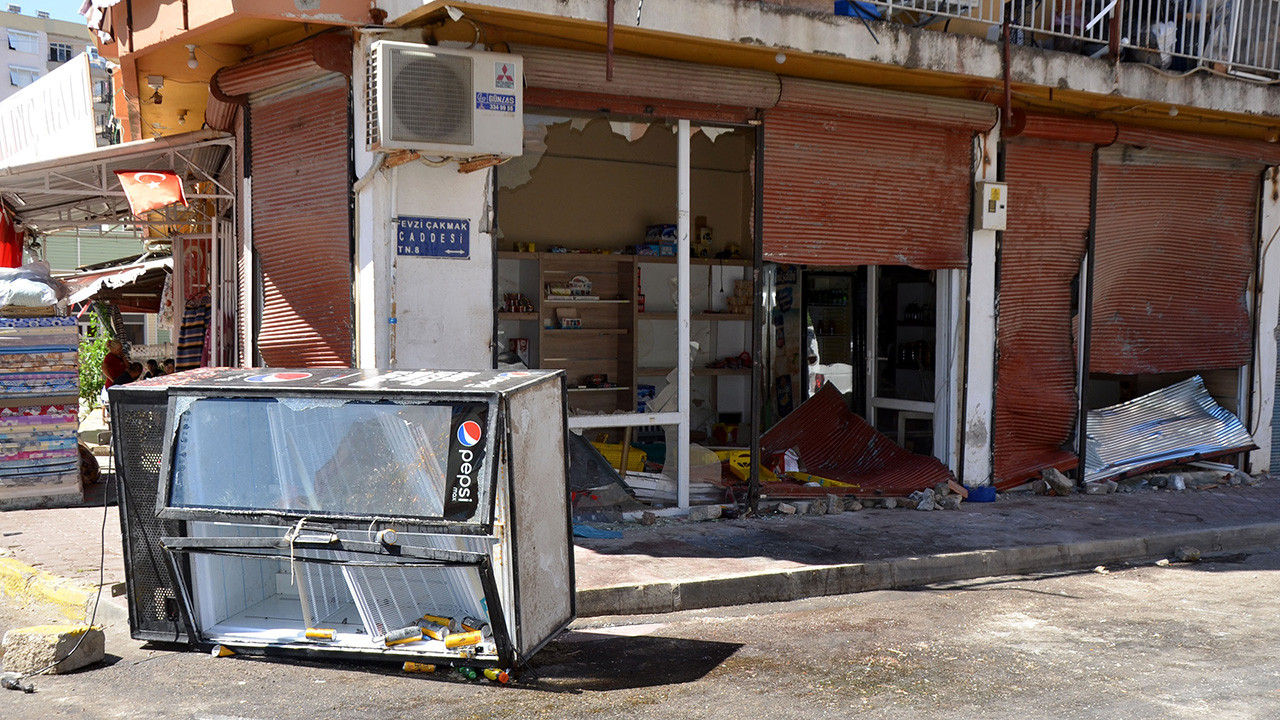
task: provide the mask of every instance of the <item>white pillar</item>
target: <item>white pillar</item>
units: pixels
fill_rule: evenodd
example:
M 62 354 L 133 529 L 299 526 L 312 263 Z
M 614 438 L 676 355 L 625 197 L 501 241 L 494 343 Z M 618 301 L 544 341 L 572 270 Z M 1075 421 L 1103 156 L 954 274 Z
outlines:
M 679 419 L 678 430 L 677 499 L 679 509 L 689 508 L 690 442 L 690 395 L 691 391 L 690 324 L 689 292 L 690 288 L 690 145 L 691 129 L 688 119 L 680 119 L 678 124 L 677 195 L 677 267 L 678 287 L 677 313 L 678 383 L 677 390 Z
M 1256 474 L 1270 472 L 1277 364 L 1277 327 L 1280 320 L 1280 165 L 1267 168 L 1262 185 L 1260 209 L 1260 229 L 1261 241 L 1256 274 L 1261 279 L 1257 308 L 1257 336 L 1252 387 L 1252 422 L 1250 426 L 1257 449 L 1248 456 L 1248 472 Z
M 965 403 L 961 433 L 963 452 L 962 478 L 967 485 L 974 486 L 989 484 L 992 478 L 992 463 L 996 334 L 996 231 L 973 229 L 970 256 L 968 318 L 968 350 L 965 366 Z M 997 151 L 1000 138 L 998 125 L 979 137 L 979 148 L 982 152 L 974 182 L 998 180 Z

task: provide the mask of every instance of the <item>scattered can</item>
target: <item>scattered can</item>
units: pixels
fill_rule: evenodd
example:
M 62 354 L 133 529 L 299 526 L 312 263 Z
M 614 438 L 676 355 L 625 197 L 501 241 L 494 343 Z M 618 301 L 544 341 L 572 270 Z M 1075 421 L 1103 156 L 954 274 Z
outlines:
M 424 614 L 420 621 L 427 621 L 446 626 L 452 631 L 455 632 L 461 629 L 460 625 L 457 620 L 453 618 L 428 614 Z
M 509 674 L 504 670 L 496 668 L 487 668 L 483 670 L 485 677 L 494 682 L 505 684 L 509 682 Z
M 434 673 L 437 669 L 434 664 L 420 663 L 411 661 L 407 661 L 403 663 L 402 671 L 410 673 Z
M 331 629 L 307 628 L 305 631 L 305 638 L 311 640 L 322 640 L 331 641 L 336 639 L 336 630 Z
M 421 628 L 416 625 L 389 632 L 384 636 L 384 645 L 391 646 L 420 641 L 423 639 L 423 633 Z
M 472 632 L 454 633 L 449 635 L 444 641 L 447 648 L 456 648 L 477 645 L 483 641 L 483 637 L 480 631 L 470 631 Z
M 440 623 L 429 620 L 422 620 L 419 625 L 423 634 L 435 640 L 444 641 L 449 636 L 450 630 L 448 626 Z
M 463 618 L 461 622 L 461 628 L 466 631 L 480 631 L 484 637 L 488 638 L 492 636 L 491 626 L 486 622 L 469 616 Z
M 235 655 L 234 651 L 222 645 L 214 645 L 211 651 L 211 655 L 214 657 L 227 657 Z

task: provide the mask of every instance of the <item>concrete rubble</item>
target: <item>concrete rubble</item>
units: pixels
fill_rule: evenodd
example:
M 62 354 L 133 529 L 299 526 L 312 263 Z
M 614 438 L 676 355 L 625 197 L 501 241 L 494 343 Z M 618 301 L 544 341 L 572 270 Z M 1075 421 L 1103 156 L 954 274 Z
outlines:
M 70 672 L 99 662 L 104 658 L 105 636 L 101 627 L 81 625 L 44 625 L 13 629 L 6 632 L 3 641 L 3 671 L 27 674 L 44 672 L 59 674 Z

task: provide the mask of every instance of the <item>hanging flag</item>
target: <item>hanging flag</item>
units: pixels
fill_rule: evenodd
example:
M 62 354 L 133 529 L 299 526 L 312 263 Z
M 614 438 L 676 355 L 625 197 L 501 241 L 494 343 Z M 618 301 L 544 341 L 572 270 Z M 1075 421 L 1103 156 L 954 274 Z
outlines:
M 128 200 L 133 214 L 138 217 L 147 212 L 176 203 L 188 204 L 183 189 L 181 180 L 176 173 L 168 171 L 147 170 L 131 171 L 115 171 Z

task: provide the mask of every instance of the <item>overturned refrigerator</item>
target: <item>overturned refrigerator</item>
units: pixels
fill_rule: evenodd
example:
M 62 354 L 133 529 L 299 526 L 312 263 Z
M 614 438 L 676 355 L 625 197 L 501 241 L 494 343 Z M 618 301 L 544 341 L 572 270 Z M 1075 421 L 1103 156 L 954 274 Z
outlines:
M 118 473 L 130 622 L 133 638 L 262 653 L 344 655 L 488 667 L 509 667 L 523 662 L 570 623 L 575 615 L 571 531 L 566 477 L 564 375 L 559 371 L 494 372 L 202 369 L 110 389 Z

